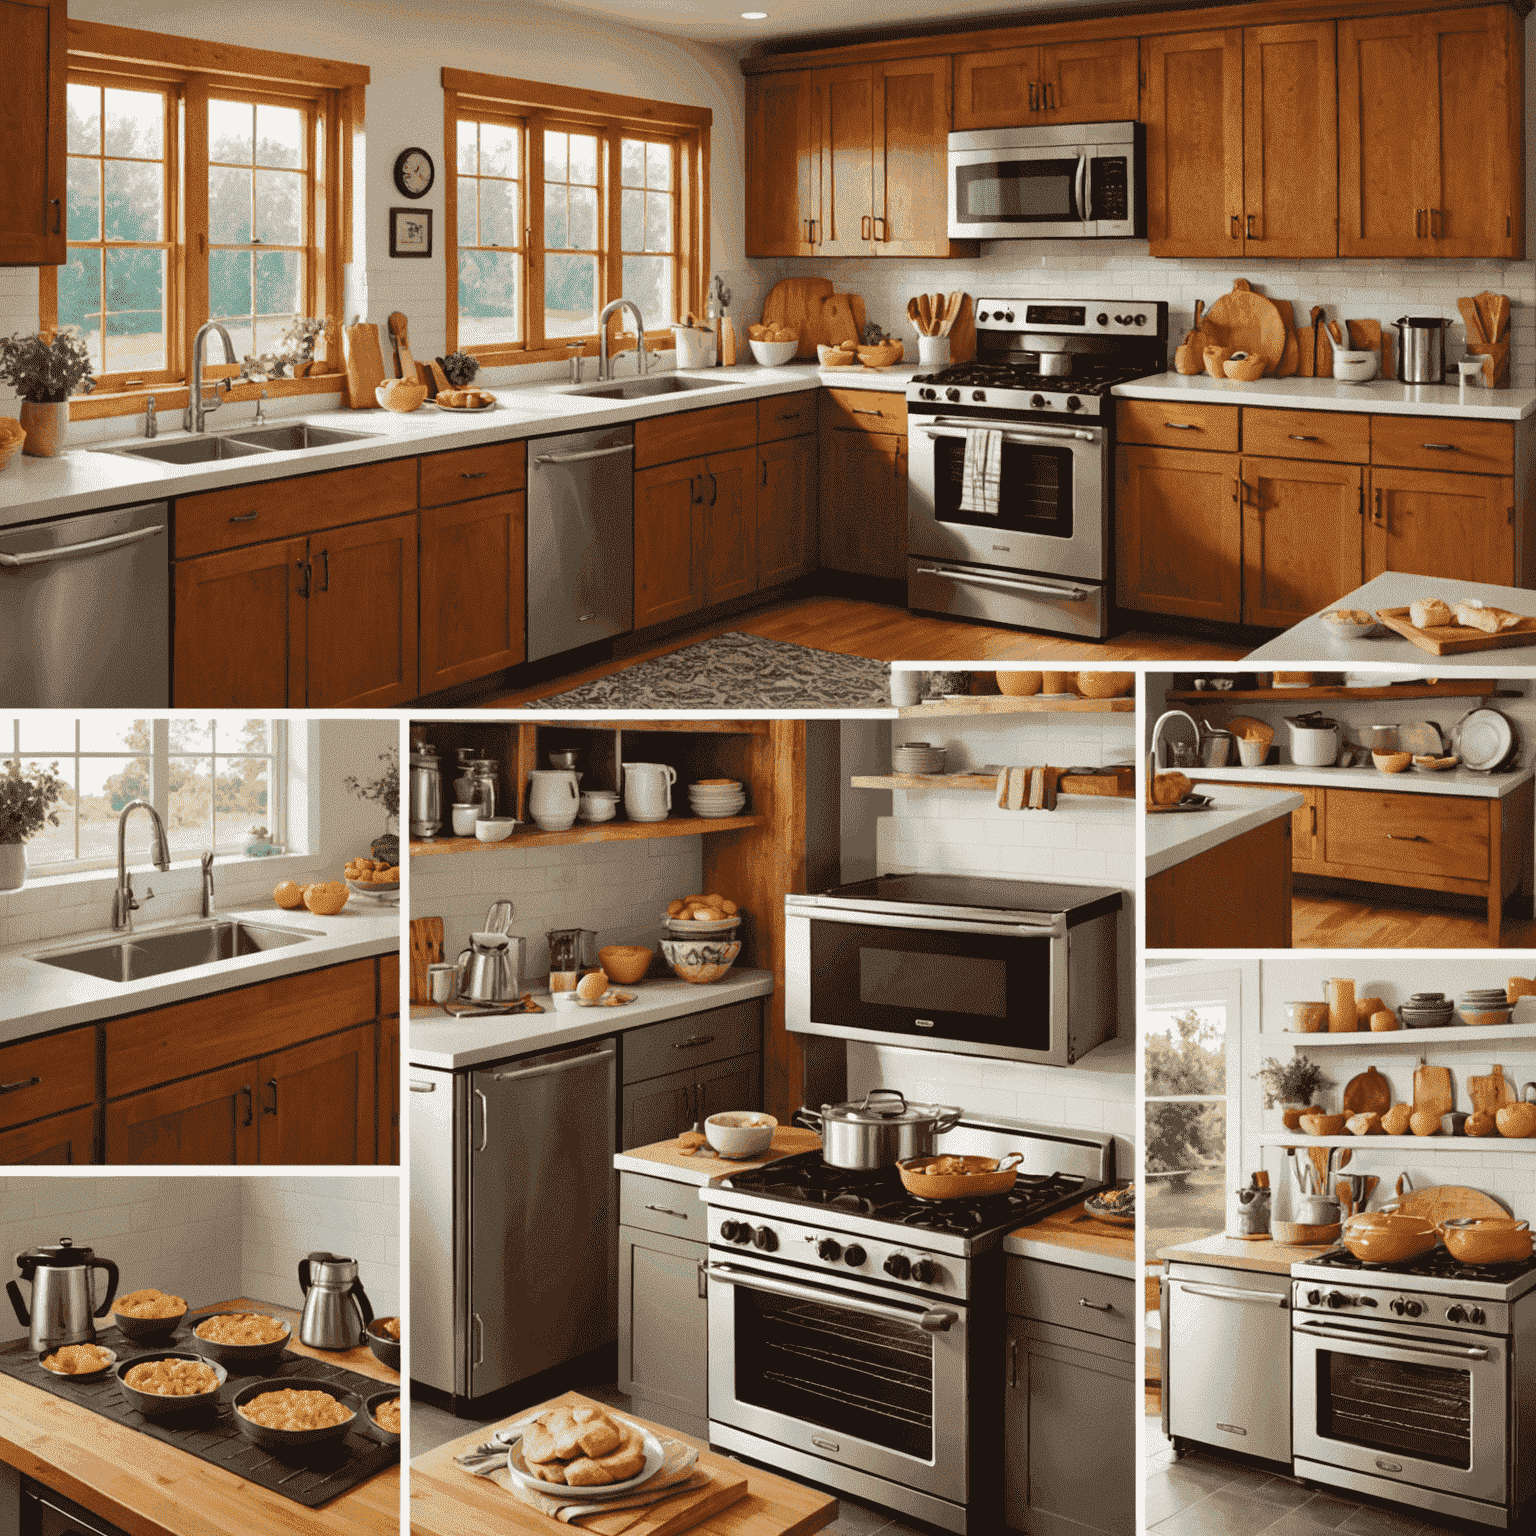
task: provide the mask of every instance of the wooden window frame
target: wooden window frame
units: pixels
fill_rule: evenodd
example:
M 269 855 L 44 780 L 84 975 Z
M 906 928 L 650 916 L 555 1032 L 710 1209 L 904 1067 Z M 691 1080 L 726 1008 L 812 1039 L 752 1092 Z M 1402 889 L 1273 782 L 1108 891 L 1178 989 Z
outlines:
M 461 248 L 458 237 L 458 125 L 461 120 L 492 124 L 515 129 L 519 137 L 518 165 L 515 183 L 518 189 L 521 226 L 517 243 L 512 246 L 474 246 L 469 249 L 510 250 L 519 260 L 519 313 L 517 322 L 526 342 L 526 328 L 523 320 L 532 254 L 529 243 L 532 216 L 528 178 L 528 147 L 530 130 L 527 116 L 493 109 L 487 106 L 469 114 L 445 115 L 445 193 L 443 259 L 448 269 L 448 286 L 453 307 L 453 340 L 448 350 L 457 349 L 457 322 L 458 256 Z M 477 344 L 469 349 L 477 355 L 492 344 Z M 449 232 L 454 237 L 451 243 L 445 239 Z M 480 176 L 477 164 L 476 179 Z
M 464 348 L 488 367 L 564 360 L 580 341 L 583 356 L 596 354 L 598 336 L 561 338 L 553 345 L 543 334 L 544 198 L 542 128 L 599 134 L 603 176 L 599 214 L 603 236 L 598 269 L 600 309 L 621 292 L 623 255 L 619 235 L 621 198 L 620 143 L 625 136 L 674 143 L 674 316 L 704 309 L 709 278 L 709 162 L 712 113 L 709 109 L 444 68 L 441 73 L 444 100 L 444 144 L 449 173 L 446 179 L 444 225 L 455 237 L 445 263 L 446 332 L 449 349 L 458 348 L 458 271 L 457 128 L 460 120 L 521 120 L 525 129 L 522 142 L 524 215 L 520 324 L 521 342 L 476 343 Z M 673 345 L 669 326 L 646 330 L 645 344 L 653 351 Z M 622 326 L 610 321 L 610 335 L 622 334 Z

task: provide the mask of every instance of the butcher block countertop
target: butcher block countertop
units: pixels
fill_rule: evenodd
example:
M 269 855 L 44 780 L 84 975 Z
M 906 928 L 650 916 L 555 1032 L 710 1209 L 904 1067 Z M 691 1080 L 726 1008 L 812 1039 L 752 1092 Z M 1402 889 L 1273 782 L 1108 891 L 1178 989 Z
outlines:
M 1004 1248 L 1011 1255 L 1044 1261 L 1134 1280 L 1137 1274 L 1135 1262 L 1134 1229 L 1100 1221 L 1087 1213 L 1081 1202 L 1073 1207 L 1021 1228 L 1005 1237 Z
M 0 1376 L 0 1459 L 136 1536 L 248 1536 L 254 1532 L 280 1533 L 284 1536 L 390 1536 L 399 1530 L 401 1483 L 399 1467 L 394 1465 L 317 1509 L 306 1508 L 160 1441 L 8 1377 Z M 317 1351 L 295 1339 L 287 1347 L 297 1354 L 325 1360 L 393 1386 L 401 1379 L 363 1346 L 344 1353 Z M 195 1309 L 205 1311 L 257 1309 L 289 1320 L 297 1331 L 299 1312 L 246 1297 Z
M 1332 1243 L 1308 1246 L 1287 1245 L 1268 1239 L 1247 1241 L 1228 1238 L 1220 1233 L 1209 1237 L 1159 1250 L 1155 1256 L 1158 1260 L 1184 1262 L 1286 1275 L 1293 1264 L 1308 1261 L 1336 1245 Z
M 821 1139 L 816 1133 L 803 1128 L 779 1125 L 776 1129 L 768 1154 L 754 1160 L 728 1160 L 712 1155 L 707 1145 L 691 1156 L 683 1153 L 674 1139 L 618 1152 L 613 1161 L 616 1169 L 703 1187 L 735 1174 L 758 1168 L 783 1157 L 821 1149 Z
M 567 1528 L 522 1504 L 491 1480 L 474 1477 L 455 1466 L 452 1458 L 488 1441 L 498 1425 L 486 1424 L 425 1454 L 411 1462 L 410 1527 L 413 1536 L 498 1536 L 502 1533 L 554 1533 Z M 838 1514 L 838 1502 L 831 1496 L 709 1451 L 704 1441 L 632 1415 L 626 1415 L 659 1435 L 699 1447 L 700 1465 L 725 1477 L 746 1475 L 747 1496 L 687 1529 L 691 1536 L 807 1536 L 830 1524 Z M 507 1423 L 561 1404 L 591 1401 L 571 1393 L 500 1421 Z

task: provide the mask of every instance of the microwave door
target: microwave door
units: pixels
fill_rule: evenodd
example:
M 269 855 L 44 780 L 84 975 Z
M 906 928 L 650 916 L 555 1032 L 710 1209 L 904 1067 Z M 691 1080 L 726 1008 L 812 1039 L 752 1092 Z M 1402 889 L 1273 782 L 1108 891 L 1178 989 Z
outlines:
M 1090 233 L 1086 220 L 1088 158 L 1084 155 L 1055 148 L 1036 152 L 1016 149 L 958 150 L 950 153 L 950 234 L 956 238 L 1018 238 L 1034 236 L 1076 236 Z

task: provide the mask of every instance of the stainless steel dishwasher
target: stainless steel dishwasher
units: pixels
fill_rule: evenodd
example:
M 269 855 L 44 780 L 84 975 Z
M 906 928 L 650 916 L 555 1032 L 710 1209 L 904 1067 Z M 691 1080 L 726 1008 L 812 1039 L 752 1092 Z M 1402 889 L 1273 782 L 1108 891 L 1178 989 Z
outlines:
M 527 657 L 533 661 L 627 632 L 633 628 L 633 426 L 627 423 L 602 429 L 530 440 L 527 482 Z
M 9 708 L 144 708 L 169 706 L 170 600 L 167 503 L 159 502 L 0 529 L 0 697 Z

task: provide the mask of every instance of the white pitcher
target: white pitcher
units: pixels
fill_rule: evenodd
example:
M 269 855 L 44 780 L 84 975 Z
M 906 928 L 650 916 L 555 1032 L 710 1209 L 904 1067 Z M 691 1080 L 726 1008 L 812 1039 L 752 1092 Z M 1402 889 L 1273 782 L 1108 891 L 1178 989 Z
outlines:
M 528 813 L 541 830 L 556 831 L 569 829 L 574 823 L 579 805 L 579 793 L 576 773 L 568 769 L 534 769 L 529 773 Z
M 649 822 L 666 820 L 671 808 L 671 788 L 677 779 L 677 771 L 669 765 L 657 763 L 624 763 L 624 800 L 626 813 L 632 821 Z

